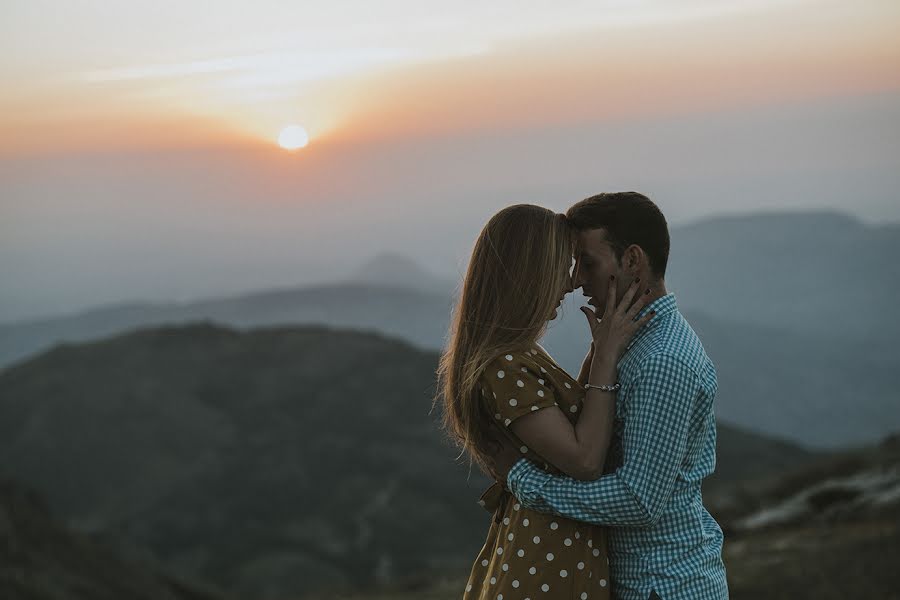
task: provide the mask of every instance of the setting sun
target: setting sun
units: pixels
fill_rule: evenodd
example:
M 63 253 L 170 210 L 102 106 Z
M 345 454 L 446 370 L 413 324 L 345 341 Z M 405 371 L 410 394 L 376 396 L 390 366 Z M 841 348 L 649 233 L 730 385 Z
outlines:
M 287 150 L 296 150 L 307 146 L 309 140 L 307 132 L 303 127 L 296 125 L 291 125 L 284 128 L 281 132 L 278 138 L 278 145 Z

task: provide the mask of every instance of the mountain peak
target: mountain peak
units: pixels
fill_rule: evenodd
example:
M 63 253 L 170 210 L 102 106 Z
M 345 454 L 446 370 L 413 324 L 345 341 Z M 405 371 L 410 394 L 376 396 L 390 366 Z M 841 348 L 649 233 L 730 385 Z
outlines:
M 432 291 L 447 289 L 447 284 L 434 275 L 413 259 L 401 254 L 388 252 L 377 255 L 362 265 L 351 275 L 350 280 L 356 282 L 389 286 L 396 286 L 420 290 Z

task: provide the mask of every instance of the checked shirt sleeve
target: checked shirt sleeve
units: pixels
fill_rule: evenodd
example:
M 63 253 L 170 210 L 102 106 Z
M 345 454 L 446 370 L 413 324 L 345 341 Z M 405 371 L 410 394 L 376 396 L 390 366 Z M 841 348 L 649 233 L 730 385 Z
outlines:
M 622 435 L 623 463 L 615 472 L 593 481 L 579 481 L 569 477 L 549 475 L 526 460 L 520 460 L 509 473 L 507 482 L 510 490 L 526 507 L 597 525 L 642 527 L 654 524 L 660 517 L 673 491 L 686 449 L 691 412 L 700 387 L 696 374 L 676 356 L 658 354 L 647 358 L 641 365 L 629 392 L 624 414 L 624 427 Z

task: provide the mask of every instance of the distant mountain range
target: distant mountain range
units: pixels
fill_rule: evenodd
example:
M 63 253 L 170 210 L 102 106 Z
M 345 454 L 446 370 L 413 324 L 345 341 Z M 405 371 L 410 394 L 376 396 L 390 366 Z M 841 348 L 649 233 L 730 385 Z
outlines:
M 798 331 L 818 337 L 835 336 L 835 341 L 888 342 L 900 335 L 900 320 L 890 318 L 895 299 L 900 296 L 900 225 L 869 226 L 851 217 L 836 213 L 771 213 L 708 219 L 689 226 L 673 228 L 670 266 L 667 277 L 671 289 L 678 294 L 684 307 L 727 321 L 736 321 L 784 331 Z
M 224 299 L 217 298 L 184 303 L 158 304 L 132 304 L 98 308 L 71 316 L 0 326 L 0 366 L 5 366 L 23 358 L 45 350 L 56 343 L 86 341 L 145 326 L 168 324 L 180 324 L 206 320 L 241 328 L 290 324 L 317 324 L 375 331 L 398 337 L 424 348 L 439 348 L 446 334 L 449 316 L 453 302 L 449 293 L 423 292 L 408 288 L 352 282 L 340 284 L 263 291 Z
M 724 420 L 752 430 L 822 448 L 835 448 L 872 443 L 900 428 L 900 355 L 887 343 L 863 342 L 805 333 L 717 319 L 701 313 L 686 312 L 686 317 L 700 337 L 718 372 L 719 388 L 716 400 L 717 415 Z M 590 342 L 584 315 L 569 302 L 564 316 L 554 323 L 542 343 L 559 363 L 571 370 L 577 369 Z
M 897 402 L 900 385 L 900 355 L 893 340 L 900 334 L 900 321 L 889 318 L 888 302 L 900 293 L 900 272 L 891 258 L 900 252 L 900 226 L 871 227 L 845 216 L 828 213 L 754 215 L 713 219 L 674 229 L 668 283 L 688 317 L 698 331 L 720 372 L 719 416 L 745 427 L 822 448 L 873 442 L 900 427 L 900 412 Z M 385 254 L 364 265 L 349 283 L 283 289 L 183 303 L 123 305 L 99 308 L 73 315 L 0 326 L 0 367 L 8 365 L 62 342 L 85 341 L 140 327 L 208 320 L 238 328 L 292 324 L 315 324 L 380 332 L 403 339 L 422 348 L 438 349 L 445 343 L 454 287 L 403 257 Z M 575 308 L 582 300 L 579 291 L 566 302 L 563 316 L 553 324 L 544 343 L 565 369 L 576 370 L 588 341 L 582 314 Z
M 297 597 L 313 590 L 431 582 L 439 574 L 464 572 L 483 542 L 490 516 L 475 503 L 487 479 L 453 460 L 457 453 L 444 442 L 431 409 L 437 355 L 379 335 L 307 327 L 265 328 L 245 332 L 207 324 L 141 330 L 81 345 L 65 344 L 0 372 L 0 473 L 34 486 L 67 522 L 82 532 L 109 532 L 137 548 L 147 548 L 175 575 L 209 581 L 239 597 Z M 793 445 L 722 425 L 719 430 L 719 470 L 706 489 L 711 493 L 809 463 L 817 456 Z

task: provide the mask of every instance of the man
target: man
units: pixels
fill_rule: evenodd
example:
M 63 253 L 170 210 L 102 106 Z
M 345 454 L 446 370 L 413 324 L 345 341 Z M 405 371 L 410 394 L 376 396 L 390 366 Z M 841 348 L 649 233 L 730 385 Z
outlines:
M 669 235 L 665 218 L 651 199 L 634 192 L 599 194 L 575 204 L 566 215 L 579 237 L 573 285 L 581 288 L 598 315 L 604 312 L 611 276 L 616 277 L 619 301 L 636 277 L 649 284 L 652 300 L 637 317 L 655 309 L 657 315 L 638 332 L 617 364 L 620 388 L 617 395 L 614 439 L 605 475 L 595 481 L 580 481 L 564 476 L 552 476 L 518 455 L 516 448 L 507 448 L 494 458 L 496 470 L 512 492 L 527 508 L 610 527 L 611 572 L 616 600 L 724 600 L 729 595 L 721 556 L 723 531 L 702 504 L 701 482 L 714 471 L 716 434 L 713 403 L 717 388 L 715 369 L 695 333 L 679 312 L 673 295 L 667 292 L 664 279 L 669 251 Z

